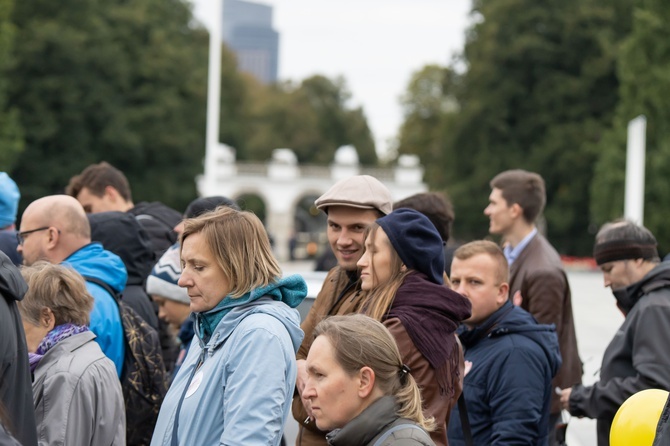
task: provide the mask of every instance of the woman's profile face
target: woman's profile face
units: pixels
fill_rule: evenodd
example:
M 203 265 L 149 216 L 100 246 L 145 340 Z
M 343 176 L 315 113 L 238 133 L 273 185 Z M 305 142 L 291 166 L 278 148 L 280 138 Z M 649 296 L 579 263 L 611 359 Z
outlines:
M 307 374 L 307 381 L 301 397 L 310 400 L 313 416 L 319 429 L 327 431 L 342 427 L 352 419 L 361 413 L 365 406 L 359 394 L 361 382 L 359 373 L 351 377 L 337 362 L 332 344 L 325 336 L 318 336 L 313 342 L 306 360 Z
M 232 287 L 217 262 L 206 241 L 205 237 L 200 233 L 195 233 L 190 235 L 183 241 L 181 254 L 182 270 L 178 285 L 187 289 L 190 300 L 190 309 L 194 312 L 205 312 L 212 309 L 228 295 Z
M 357 264 L 361 271 L 360 277 L 361 281 L 361 288 L 366 291 L 370 290 L 389 281 L 392 275 L 391 267 L 392 259 L 392 247 L 387 235 L 380 226 L 374 233 L 370 233 L 365 241 L 365 252 Z

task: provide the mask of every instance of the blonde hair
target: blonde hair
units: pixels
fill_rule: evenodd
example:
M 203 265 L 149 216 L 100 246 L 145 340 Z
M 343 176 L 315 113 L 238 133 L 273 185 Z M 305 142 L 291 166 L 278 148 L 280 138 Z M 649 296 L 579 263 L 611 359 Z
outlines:
M 507 283 L 509 280 L 509 264 L 502 249 L 498 245 L 493 242 L 485 240 L 478 240 L 463 245 L 456 249 L 453 256 L 456 259 L 463 260 L 467 260 L 475 255 L 484 254 L 488 255 L 496 261 L 497 265 L 496 277 L 499 283 Z
M 45 308 L 50 309 L 55 316 L 55 326 L 70 323 L 78 325 L 88 325 L 90 320 L 90 312 L 93 307 L 94 300 L 87 290 L 83 277 L 73 269 L 60 265 L 39 261 L 29 267 L 22 267 L 21 272 L 29 288 L 23 300 L 18 302 L 18 306 L 23 319 L 34 325 L 40 325 L 40 316 Z
M 403 262 L 390 242 L 386 242 L 390 248 L 391 256 L 390 266 L 391 270 L 391 277 L 384 283 L 377 282 L 377 273 L 373 266 L 372 271 L 373 277 L 377 283 L 374 288 L 368 291 L 366 296 L 363 300 L 362 307 L 362 311 L 367 315 L 378 321 L 383 321 L 390 308 L 398 290 L 411 270 L 402 271 Z M 365 235 L 365 241 L 369 238 L 373 245 L 380 227 L 377 223 L 373 223 L 367 229 Z M 371 253 L 371 261 L 374 257 L 374 253 Z
M 184 220 L 184 230 L 180 238 L 181 246 L 190 235 L 198 233 L 203 236 L 218 265 L 230 282 L 232 288 L 230 292 L 231 297 L 237 298 L 256 288 L 266 286 L 274 282 L 282 274 L 277 261 L 274 257 L 267 233 L 261 221 L 253 213 L 246 211 L 239 211 L 226 206 L 219 206 L 215 210 L 202 214 L 198 217 Z
M 399 407 L 397 411 L 398 416 L 414 421 L 428 431 L 434 430 L 436 426 L 433 418 L 426 418 L 423 414 L 420 390 L 411 373 L 403 373 L 403 363 L 396 343 L 392 335 L 383 324 L 367 316 L 360 314 L 352 314 L 344 316 L 333 316 L 323 320 L 316 327 L 314 331 L 314 337 L 323 336 L 329 340 L 335 352 L 335 359 L 350 377 L 359 372 L 362 367 L 369 367 L 374 371 L 375 379 L 375 385 L 385 396 L 394 396 Z

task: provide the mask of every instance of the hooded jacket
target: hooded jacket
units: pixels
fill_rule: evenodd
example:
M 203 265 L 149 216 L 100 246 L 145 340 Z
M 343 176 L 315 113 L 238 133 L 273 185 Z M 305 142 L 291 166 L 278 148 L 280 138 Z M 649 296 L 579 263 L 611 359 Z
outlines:
M 107 292 L 102 286 L 86 281 L 86 288 L 94 298 L 94 306 L 90 316 L 90 329 L 97 335 L 96 340 L 107 357 L 114 362 L 119 378 L 122 372 L 124 353 L 124 335 L 118 306 L 114 297 Z M 64 265 L 71 267 L 83 276 L 88 276 L 96 278 L 106 283 L 119 293 L 123 291 L 127 280 L 127 272 L 121 259 L 116 255 L 104 249 L 100 243 L 90 243 L 76 251 L 63 261 Z
M 24 446 L 32 446 L 37 445 L 36 428 L 32 397 L 31 376 L 28 363 L 28 352 L 21 318 L 17 306 L 17 302 L 22 300 L 28 288 L 26 283 L 18 270 L 4 253 L 0 252 L 0 402 L 5 408 L 10 421 L 13 425 L 11 429 Z
M 105 249 L 119 256 L 125 265 L 128 276 L 123 293 L 123 301 L 140 315 L 142 319 L 158 331 L 158 321 L 157 312 L 151 300 L 144 290 L 144 284 L 155 263 L 149 236 L 134 216 L 121 212 L 102 212 L 88 215 L 91 228 L 91 239 L 101 243 Z
M 182 219 L 182 215 L 178 212 L 162 203 L 158 202 L 140 202 L 127 212 L 135 217 L 149 235 L 151 247 L 154 254 L 154 261 L 158 261 L 164 252 L 177 241 L 177 235 L 173 229 Z
M 281 278 L 273 286 L 262 288 L 265 296 L 231 309 L 221 320 L 206 343 L 202 339 L 200 326 L 202 314 L 196 312 L 195 325 L 196 336 L 192 342 L 187 355 L 163 402 L 151 442 L 152 446 L 170 445 L 178 408 L 178 445 L 279 445 L 291 403 L 297 372 L 295 355 L 303 338 L 298 311 L 281 302 L 289 295 L 302 294 L 301 301 L 306 294 L 306 285 L 298 286 Z
M 670 357 L 668 353 L 667 343 L 670 338 L 670 263 L 662 262 L 651 270 L 642 280 L 614 293 L 619 307 L 626 315 L 625 320 L 604 352 L 599 381 L 588 387 L 577 385 L 572 388 L 569 404 L 569 410 L 572 415 L 597 419 L 598 446 L 609 445 L 609 432 L 612 421 L 619 407 L 627 398 L 640 391 L 651 388 L 670 390 Z
M 508 301 L 479 326 L 461 332 L 460 337 L 465 353 L 465 360 L 472 363 L 472 367 L 465 376 L 463 393 L 466 405 L 474 443 L 478 445 L 548 445 L 549 413 L 551 394 L 551 381 L 561 364 L 558 342 L 554 327 L 538 324 L 529 313 Z M 451 446 L 465 445 L 458 407 L 454 407 L 448 427 L 448 438 Z

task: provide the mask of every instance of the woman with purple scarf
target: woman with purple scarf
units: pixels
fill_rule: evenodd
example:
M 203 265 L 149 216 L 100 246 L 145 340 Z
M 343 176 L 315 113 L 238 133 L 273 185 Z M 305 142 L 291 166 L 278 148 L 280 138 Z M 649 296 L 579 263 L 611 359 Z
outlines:
M 88 328 L 90 312 L 93 306 L 93 297 L 87 292 L 84 280 L 77 272 L 64 266 L 38 262 L 21 270 L 29 289 L 19 307 L 25 331 L 33 380 L 33 392 L 39 445 L 125 445 L 126 428 L 124 402 L 120 383 L 113 362 L 104 355 L 95 340 L 95 335 Z
M 359 261 L 361 289 L 367 293 L 362 312 L 384 324 L 393 335 L 398 345 L 402 359 L 421 389 L 424 415 L 435 419 L 436 429 L 429 434 L 437 446 L 448 446 L 446 430 L 451 410 L 461 393 L 464 367 L 463 352 L 455 333 L 460 323 L 471 316 L 471 304 L 467 299 L 444 285 L 444 265 L 443 242 L 437 230 L 427 217 L 413 209 L 398 209 L 380 218 L 369 228 L 365 243 L 365 253 Z

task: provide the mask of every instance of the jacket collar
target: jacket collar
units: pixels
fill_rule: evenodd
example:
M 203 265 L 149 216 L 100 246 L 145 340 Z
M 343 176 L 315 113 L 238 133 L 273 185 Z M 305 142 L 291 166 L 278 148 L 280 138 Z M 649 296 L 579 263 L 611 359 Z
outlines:
M 326 437 L 329 445 L 334 446 L 365 445 L 371 442 L 385 427 L 393 422 L 397 419 L 395 398 L 391 396 L 385 396 L 375 401 L 360 414 L 349 422 L 342 428 L 331 431 Z
M 670 287 L 670 263 L 661 262 L 648 273 L 639 281 L 624 288 L 612 291 L 617 302 L 617 306 L 627 315 L 642 297 L 658 289 L 663 288 Z

